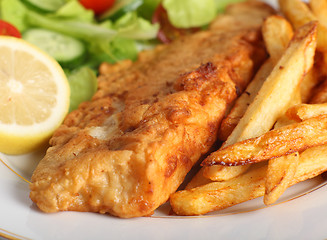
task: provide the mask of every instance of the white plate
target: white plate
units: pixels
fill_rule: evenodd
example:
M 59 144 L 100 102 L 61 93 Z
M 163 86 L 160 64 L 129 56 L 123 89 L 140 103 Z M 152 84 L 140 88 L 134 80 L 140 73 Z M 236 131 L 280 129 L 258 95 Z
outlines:
M 269 207 L 264 206 L 260 198 L 217 212 L 205 216 L 191 217 L 183 217 L 169 216 L 170 208 L 168 204 L 158 209 L 152 217 L 147 217 L 131 219 L 120 219 L 106 215 L 91 213 L 65 212 L 50 214 L 46 214 L 39 211 L 29 198 L 29 189 L 26 180 L 30 178 L 32 171 L 45 151 L 17 157 L 11 157 L 0 154 L 4 164 L 0 163 L 0 236 L 12 239 L 132 239 L 280 239 L 327 239 L 327 233 L 327 194 L 325 181 L 319 177 L 296 185 L 287 190 L 278 203 Z M 9 169 L 13 169 L 18 175 Z
M 147 217 L 131 219 L 120 219 L 106 215 L 91 213 L 67 212 L 48 214 L 40 212 L 28 197 L 29 193 L 28 184 L 24 179 L 29 179 L 38 159 L 43 154 L 33 154 L 16 157 L 10 157 L 0 154 L 0 158 L 6 163 L 0 165 L 0 236 L 16 239 L 85 239 L 196 239 L 308 239 L 327 239 L 327 220 L 326 216 L 327 208 L 327 199 L 326 182 L 320 177 L 298 184 L 290 188 L 276 205 L 266 208 L 262 203 L 262 197 L 218 212 L 204 216 L 192 217 L 183 217 L 169 216 L 169 205 L 159 208 L 152 217 Z M 14 169 L 19 176 L 9 169 Z

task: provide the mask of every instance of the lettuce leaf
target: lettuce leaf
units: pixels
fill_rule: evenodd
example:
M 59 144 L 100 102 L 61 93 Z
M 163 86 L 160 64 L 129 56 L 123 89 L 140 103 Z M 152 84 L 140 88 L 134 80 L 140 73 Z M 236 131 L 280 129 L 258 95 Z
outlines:
M 95 39 L 109 39 L 113 37 L 117 34 L 117 31 L 107 28 L 95 23 L 90 23 L 76 19 L 64 19 L 60 17 L 53 16 L 49 16 L 30 11 L 27 15 L 27 23 L 31 26 L 48 29 L 54 31 L 74 37 L 88 41 L 91 41 Z
M 240 2 L 245 1 L 243 0 L 215 0 L 216 8 L 218 13 L 220 13 L 224 12 L 225 9 L 228 4 Z
M 56 11 L 55 14 L 56 17 L 73 19 L 87 22 L 91 23 L 95 21 L 94 18 L 95 20 L 94 12 L 90 10 L 84 8 L 79 2 L 75 0 L 72 0 L 68 2 Z
M 137 13 L 134 11 L 135 12 L 130 12 L 126 14 L 120 18 L 116 21 L 114 27 L 118 32 L 118 36 L 123 37 L 130 39 L 144 40 L 156 38 L 157 33 L 159 29 L 159 25 L 157 24 L 152 24 L 148 21 L 142 18 L 138 17 Z
M 76 109 L 80 103 L 90 100 L 96 91 L 97 89 L 97 78 L 95 73 L 90 68 L 86 67 L 82 67 L 70 72 L 66 71 L 66 75 L 67 75 L 71 91 L 70 102 L 70 107 L 69 111 L 72 111 Z
M 137 9 L 138 14 L 145 19 L 151 21 L 153 16 L 153 14 L 159 4 L 160 4 L 161 0 L 144 0 L 142 5 Z
M 22 32 L 28 28 L 28 24 L 26 23 L 26 19 L 25 19 L 27 11 L 28 11 L 25 5 L 18 0 L 1 0 L 0 3 L 0 11 L 1 19 L 10 23 L 15 26 L 18 30 Z
M 163 6 L 166 10 L 170 21 L 175 27 L 182 28 L 200 27 L 209 23 L 215 18 L 217 13 L 215 0 L 200 0 L 202 1 L 196 0 L 163 0 L 162 2 Z

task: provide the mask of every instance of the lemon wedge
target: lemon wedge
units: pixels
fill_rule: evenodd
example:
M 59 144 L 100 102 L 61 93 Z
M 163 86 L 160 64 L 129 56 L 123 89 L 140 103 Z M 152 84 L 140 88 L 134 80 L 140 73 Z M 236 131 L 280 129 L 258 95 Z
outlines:
M 55 130 L 62 122 L 68 111 L 69 107 L 70 88 L 66 77 L 60 65 L 48 55 L 32 45 L 21 39 L 4 36 L 0 36 L 0 140 L 0 152 L 8 154 L 23 154 L 35 150 L 46 143 Z

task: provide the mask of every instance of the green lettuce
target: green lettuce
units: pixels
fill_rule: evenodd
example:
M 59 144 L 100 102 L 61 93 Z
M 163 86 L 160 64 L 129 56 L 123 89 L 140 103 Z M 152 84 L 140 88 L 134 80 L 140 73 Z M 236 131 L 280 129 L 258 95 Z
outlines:
M 138 14 L 145 19 L 152 21 L 153 13 L 154 13 L 158 5 L 160 4 L 161 0 L 144 0 L 142 5 L 137 9 Z
M 94 12 L 90 10 L 84 8 L 79 2 L 75 0 L 71 0 L 64 5 L 55 12 L 55 16 L 60 18 L 73 19 L 87 22 L 91 23 L 94 22 L 95 16 L 94 17 Z
M 224 12 L 225 8 L 228 4 L 240 2 L 245 1 L 243 0 L 215 0 L 217 12 L 220 13 Z
M 31 26 L 48 29 L 54 31 L 74 37 L 88 41 L 96 40 L 101 39 L 109 39 L 116 35 L 117 31 L 102 26 L 95 23 L 90 23 L 76 19 L 65 19 L 58 17 L 54 15 L 49 16 L 30 11 L 27 15 L 26 19 L 29 25 Z
M 73 111 L 73 110 L 77 109 L 78 105 L 82 102 L 90 100 L 96 91 L 97 87 L 97 79 L 96 75 L 93 70 L 87 67 L 82 67 L 71 71 L 73 72 L 66 71 L 66 75 L 67 75 L 71 91 L 70 102 L 70 107 L 69 111 Z
M 211 22 L 215 18 L 217 13 L 215 0 L 200 0 L 202 1 L 196 0 L 163 0 L 162 2 L 163 6 L 166 10 L 170 21 L 173 25 L 179 28 L 183 28 L 198 27 L 205 25 Z
M 0 3 L 0 11 L 1 19 L 10 23 L 15 26 L 18 30 L 22 32 L 28 28 L 28 24 L 26 23 L 26 19 L 25 19 L 27 11 L 28 11 L 26 7 L 21 1 L 17 0 L 1 0 Z
M 144 40 L 156 38 L 157 33 L 159 29 L 159 25 L 157 24 L 152 24 L 148 21 L 142 18 L 138 17 L 138 16 L 136 12 L 129 12 L 117 20 L 114 26 L 115 30 L 116 28 L 118 32 L 118 36 L 130 39 Z

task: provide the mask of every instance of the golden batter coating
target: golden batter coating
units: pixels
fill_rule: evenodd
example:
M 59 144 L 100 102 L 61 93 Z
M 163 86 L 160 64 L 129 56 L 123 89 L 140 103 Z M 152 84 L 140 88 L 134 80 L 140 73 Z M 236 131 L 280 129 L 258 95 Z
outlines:
M 92 101 L 81 104 L 79 108 L 68 115 L 62 125 L 55 133 L 50 141 L 51 146 L 33 174 L 30 197 L 42 211 L 48 212 L 67 211 L 85 211 L 106 213 L 125 218 L 150 215 L 158 207 L 169 199 L 170 194 L 176 191 L 193 165 L 198 161 L 202 154 L 206 153 L 217 139 L 217 130 L 226 109 L 249 82 L 258 66 L 266 56 L 260 33 L 260 22 L 274 11 L 262 3 L 242 3 L 230 8 L 224 17 L 230 19 L 247 16 L 251 18 L 254 12 L 261 12 L 261 18 L 240 26 L 229 26 L 229 32 L 224 31 L 215 24 L 207 31 L 199 32 L 191 36 L 184 37 L 168 45 L 160 46 L 153 50 L 141 53 L 135 64 L 128 60 L 112 66 L 105 64 L 99 68 L 102 74 L 99 78 L 99 88 Z M 238 6 L 245 10 L 235 11 Z M 257 19 L 259 14 L 254 14 Z

